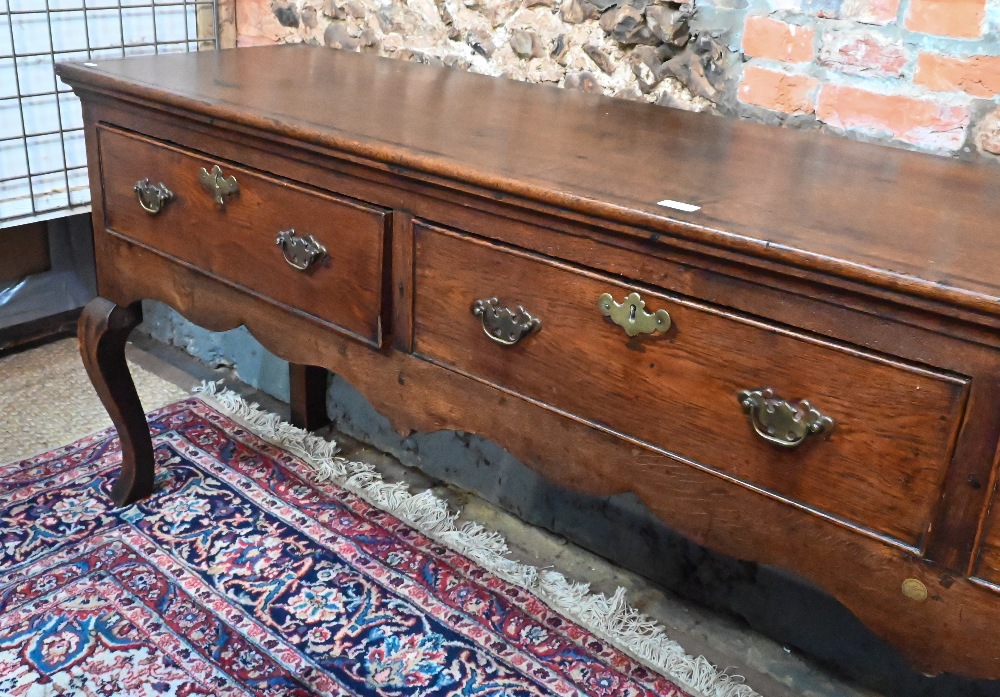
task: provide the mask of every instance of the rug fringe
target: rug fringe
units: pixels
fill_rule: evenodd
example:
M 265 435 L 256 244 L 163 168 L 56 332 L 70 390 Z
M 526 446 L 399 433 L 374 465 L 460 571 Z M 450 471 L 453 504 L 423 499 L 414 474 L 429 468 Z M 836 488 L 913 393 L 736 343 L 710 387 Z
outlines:
M 372 464 L 351 461 L 339 456 L 336 444 L 289 424 L 276 415 L 248 402 L 231 390 L 218 388 L 219 383 L 205 381 L 193 391 L 212 400 L 226 413 L 242 423 L 257 435 L 298 455 L 315 470 L 317 481 L 332 481 L 361 496 L 374 505 L 393 514 L 426 535 L 464 555 L 507 581 L 526 588 L 544 602 L 602 638 L 680 683 L 681 687 L 698 692 L 705 697 L 761 697 L 740 677 L 717 669 L 706 658 L 689 656 L 679 644 L 667 636 L 663 627 L 628 604 L 625 589 L 620 587 L 610 598 L 602 593 L 591 593 L 589 584 L 571 582 L 561 573 L 524 564 L 508 557 L 509 549 L 502 535 L 472 521 L 456 526 L 458 514 L 450 511 L 447 502 L 428 490 L 412 495 L 404 483 L 387 484 Z

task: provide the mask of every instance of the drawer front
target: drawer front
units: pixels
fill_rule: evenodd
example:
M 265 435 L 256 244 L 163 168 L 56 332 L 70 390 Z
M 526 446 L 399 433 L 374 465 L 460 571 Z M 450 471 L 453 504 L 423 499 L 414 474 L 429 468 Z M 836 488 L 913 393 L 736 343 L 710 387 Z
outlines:
M 308 314 L 377 347 L 381 342 L 383 251 L 389 214 L 384 210 L 344 198 L 323 194 L 243 168 L 152 140 L 102 127 L 99 135 L 106 228 L 194 266 L 203 271 Z M 224 177 L 234 176 L 239 190 L 219 203 L 199 179 L 200 170 L 210 171 L 218 164 Z M 155 214 L 145 210 L 134 187 L 142 179 L 166 186 L 173 196 Z M 327 252 L 302 270 L 315 250 L 306 243 L 310 234 Z M 277 243 L 279 234 L 294 229 L 294 236 L 286 236 L 285 248 Z M 147 207 L 156 209 L 155 192 L 144 199 Z
M 968 381 L 790 332 L 697 303 L 653 293 L 462 234 L 419 223 L 416 232 L 414 351 L 423 357 L 554 408 L 593 425 L 672 454 L 751 487 L 913 549 L 921 549 L 937 505 L 966 401 Z M 741 391 L 769 388 L 786 400 L 805 399 L 835 423 L 827 436 L 809 435 L 797 448 L 781 447 L 766 441 L 753 429 L 738 396 Z M 638 289 L 649 311 L 668 310 L 672 326 L 665 333 L 630 336 L 601 312 L 597 299 L 608 292 L 619 302 Z M 480 317 L 472 311 L 475 302 L 495 297 L 511 310 L 521 306 L 541 324 L 511 346 L 487 337 Z M 757 422 L 766 432 L 767 414 Z

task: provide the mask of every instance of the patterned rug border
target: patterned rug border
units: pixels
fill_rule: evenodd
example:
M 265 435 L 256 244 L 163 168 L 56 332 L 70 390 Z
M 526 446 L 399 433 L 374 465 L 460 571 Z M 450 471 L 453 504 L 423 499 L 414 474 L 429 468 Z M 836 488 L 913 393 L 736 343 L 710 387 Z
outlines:
M 216 383 L 206 381 L 194 389 L 199 398 L 245 427 L 257 436 L 298 456 L 310 466 L 318 482 L 331 481 L 404 521 L 432 539 L 467 557 L 504 580 L 524 588 L 552 608 L 634 658 L 678 682 L 681 687 L 707 697 L 761 697 L 737 675 L 731 675 L 713 665 L 704 656 L 692 657 L 676 642 L 668 637 L 664 627 L 628 604 L 626 589 L 619 587 L 610 597 L 602 593 L 591 593 L 589 584 L 572 582 L 558 571 L 540 569 L 509 558 L 509 549 L 502 535 L 472 521 L 456 526 L 458 514 L 449 510 L 448 503 L 427 490 L 412 495 L 405 483 L 387 484 L 373 465 L 339 457 L 336 444 L 292 425 L 228 389 L 219 390 Z

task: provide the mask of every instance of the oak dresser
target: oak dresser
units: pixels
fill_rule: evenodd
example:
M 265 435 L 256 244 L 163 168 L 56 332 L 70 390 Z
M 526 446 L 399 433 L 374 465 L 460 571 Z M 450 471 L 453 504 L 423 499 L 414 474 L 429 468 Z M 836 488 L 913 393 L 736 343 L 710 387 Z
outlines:
M 996 502 L 1000 393 L 1000 170 L 993 167 L 440 68 L 318 48 L 282 46 L 59 65 L 58 74 L 83 98 L 100 292 L 81 318 L 80 339 L 87 368 L 123 439 L 123 462 L 113 497 L 124 505 L 151 493 L 154 459 L 142 409 L 124 361 L 123 343 L 141 319 L 140 300 L 159 299 L 208 330 L 246 326 L 268 349 L 291 362 L 293 419 L 308 428 L 323 424 L 326 369 L 335 371 L 363 392 L 402 432 L 456 429 L 483 434 L 559 484 L 598 495 L 632 491 L 665 523 L 696 542 L 726 554 L 787 569 L 832 594 L 921 671 L 1000 679 L 1000 506 Z

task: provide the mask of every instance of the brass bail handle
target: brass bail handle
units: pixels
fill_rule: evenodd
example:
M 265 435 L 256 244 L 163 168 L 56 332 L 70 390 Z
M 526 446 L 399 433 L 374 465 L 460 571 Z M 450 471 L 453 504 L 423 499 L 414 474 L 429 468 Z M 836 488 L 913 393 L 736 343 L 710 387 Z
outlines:
M 742 390 L 738 395 L 738 399 L 754 430 L 765 441 L 786 448 L 794 448 L 800 446 L 808 436 L 827 434 L 834 428 L 834 420 L 824 415 L 806 400 L 788 401 L 780 398 L 769 388 Z
M 235 176 L 224 176 L 221 169 L 218 165 L 214 165 L 210 172 L 204 168 L 200 169 L 198 174 L 199 180 L 203 187 L 213 198 L 216 203 L 221 206 L 225 206 L 227 198 L 239 192 L 239 187 Z
M 281 247 L 285 261 L 294 268 L 300 271 L 306 271 L 328 256 L 327 249 L 311 235 L 299 237 L 293 228 L 278 234 L 276 238 L 276 244 Z
M 516 344 L 529 334 L 540 329 L 541 322 L 521 306 L 510 308 L 502 305 L 497 297 L 476 300 L 472 306 L 472 314 L 480 318 L 483 330 L 487 337 L 496 342 L 506 346 L 512 346 Z
M 173 199 L 173 193 L 161 182 L 157 184 L 152 184 L 147 177 L 135 183 L 133 190 L 136 194 L 140 206 L 147 212 L 152 215 L 156 215 L 160 213 L 165 206 Z

